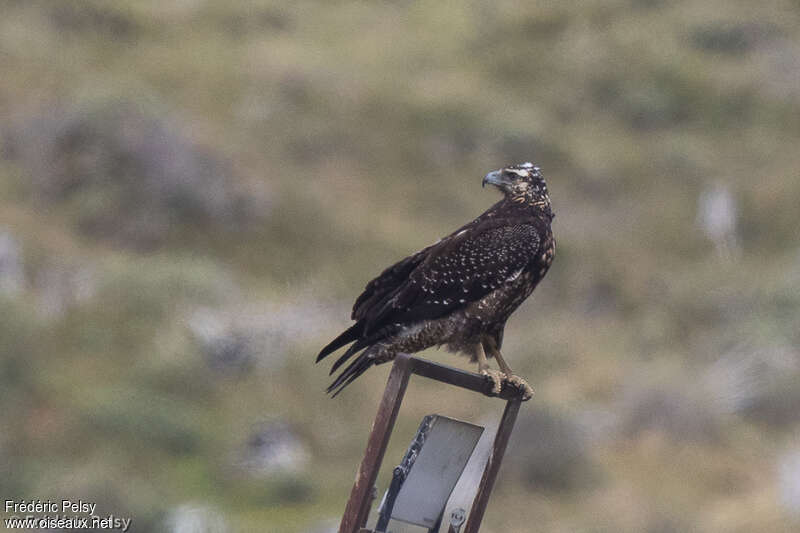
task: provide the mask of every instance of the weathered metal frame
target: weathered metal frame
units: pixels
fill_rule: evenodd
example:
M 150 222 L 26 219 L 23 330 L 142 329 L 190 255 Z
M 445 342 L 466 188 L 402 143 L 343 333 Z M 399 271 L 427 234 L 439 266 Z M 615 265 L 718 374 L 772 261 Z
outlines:
M 492 383 L 484 376 L 400 353 L 395 359 L 371 432 L 364 457 L 358 471 L 339 529 L 339 533 L 352 533 L 367 532 L 365 527 L 371 505 L 373 488 L 411 375 L 414 374 L 486 395 L 506 400 L 506 405 L 494 440 L 492 452 L 488 459 L 463 532 L 468 533 L 477 533 L 479 528 L 522 401 L 518 390 L 505 382 L 499 394 L 492 394 Z

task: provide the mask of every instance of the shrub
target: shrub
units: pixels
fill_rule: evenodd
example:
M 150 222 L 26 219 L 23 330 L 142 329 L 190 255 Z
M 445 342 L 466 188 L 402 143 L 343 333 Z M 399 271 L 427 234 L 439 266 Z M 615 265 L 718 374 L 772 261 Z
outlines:
M 186 128 L 176 118 L 127 99 L 110 99 L 52 108 L 29 116 L 7 132 L 7 153 L 29 177 L 27 187 L 37 200 L 46 204 L 66 205 L 81 231 L 91 236 L 111 240 L 126 247 L 149 248 L 162 244 L 184 224 L 231 231 L 241 230 L 265 211 L 243 187 L 229 160 L 194 141 Z

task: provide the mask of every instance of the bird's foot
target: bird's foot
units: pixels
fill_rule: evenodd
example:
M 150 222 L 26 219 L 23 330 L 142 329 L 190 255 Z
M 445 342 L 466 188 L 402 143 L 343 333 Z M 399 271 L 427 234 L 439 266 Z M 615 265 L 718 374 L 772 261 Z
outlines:
M 515 386 L 522 394 L 522 401 L 527 401 L 533 396 L 534 392 L 532 388 L 525 379 L 513 374 L 510 376 L 506 376 L 506 381 L 511 384 Z
M 479 371 L 483 375 L 488 377 L 492 382 L 492 386 L 491 395 L 499 395 L 502 388 L 503 382 L 507 383 L 517 389 L 521 395 L 522 401 L 527 401 L 533 396 L 534 392 L 532 388 L 525 379 L 513 374 L 508 375 L 500 371 L 488 369 L 483 369 Z
M 499 395 L 502 387 L 502 382 L 508 379 L 506 375 L 499 371 L 490 369 L 481 369 L 480 374 L 488 377 L 492 382 L 492 394 Z

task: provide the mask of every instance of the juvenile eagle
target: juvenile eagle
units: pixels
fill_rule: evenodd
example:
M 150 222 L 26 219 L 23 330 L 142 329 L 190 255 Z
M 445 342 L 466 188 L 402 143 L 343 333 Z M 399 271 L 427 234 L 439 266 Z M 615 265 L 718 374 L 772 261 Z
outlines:
M 389 267 L 369 283 L 354 304 L 351 318 L 357 322 L 321 350 L 317 362 L 343 346 L 353 343 L 332 366 L 331 374 L 356 354 L 361 352 L 336 378 L 327 390 L 335 395 L 372 366 L 392 360 L 399 352 L 414 353 L 435 345 L 446 345 L 449 350 L 467 355 L 478 364 L 478 371 L 492 379 L 494 394 L 499 393 L 503 380 L 517 386 L 527 400 L 534 392 L 523 379 L 513 374 L 500 353 L 506 321 L 512 313 L 531 293 L 546 273 L 554 257 L 555 243 L 551 229 L 553 214 L 545 182 L 539 169 L 528 162 L 489 172 L 481 183 L 494 185 L 502 191 L 504 198 L 474 220 L 444 238 Z M 486 357 L 495 357 L 501 372 L 490 370 Z

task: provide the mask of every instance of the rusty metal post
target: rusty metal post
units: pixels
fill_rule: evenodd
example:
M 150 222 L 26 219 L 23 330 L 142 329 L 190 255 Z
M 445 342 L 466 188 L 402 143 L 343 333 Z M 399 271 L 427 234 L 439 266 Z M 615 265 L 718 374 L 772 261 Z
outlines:
M 365 454 L 357 474 L 339 529 L 340 533 L 356 533 L 365 525 L 369 512 L 371 500 L 371 492 L 377 478 L 378 473 L 410 376 L 411 357 L 405 354 L 399 354 L 395 359 L 379 409 L 372 427 Z
M 511 434 L 520 408 L 521 399 L 507 401 L 494 441 L 492 453 L 489 457 L 476 495 L 463 533 L 477 533 L 485 512 L 490 494 L 492 490 Z
M 339 529 L 339 533 L 369 533 L 365 528 L 371 504 L 371 495 L 410 377 L 412 373 L 489 396 L 494 396 L 507 401 L 494 441 L 492 452 L 487 462 L 463 533 L 477 533 L 479 528 L 521 405 L 519 391 L 505 383 L 497 396 L 491 392 L 492 383 L 483 376 L 448 366 L 412 357 L 406 354 L 399 354 L 395 359 L 380 406 L 372 427 L 365 454 L 356 477 Z

